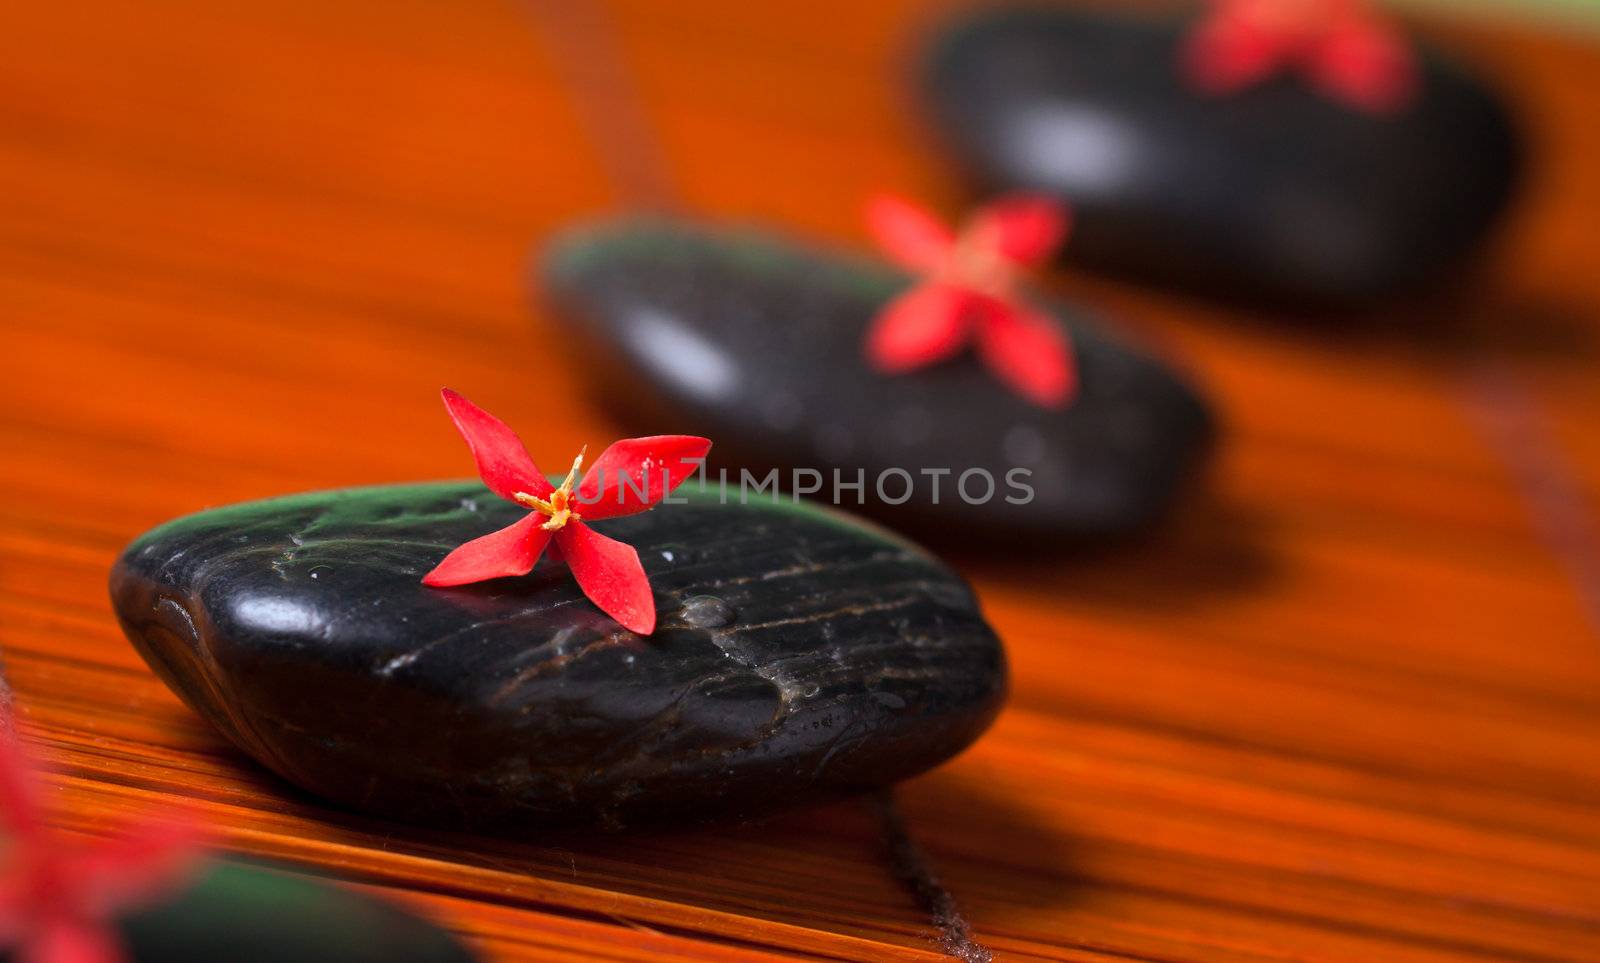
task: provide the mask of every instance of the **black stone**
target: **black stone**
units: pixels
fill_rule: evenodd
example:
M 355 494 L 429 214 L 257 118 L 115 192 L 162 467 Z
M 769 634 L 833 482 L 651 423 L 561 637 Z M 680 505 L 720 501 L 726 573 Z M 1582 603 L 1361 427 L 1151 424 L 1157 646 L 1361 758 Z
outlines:
M 453 589 L 423 587 L 419 580 L 451 547 L 512 522 L 524 512 L 473 483 L 438 483 L 314 493 L 228 507 L 177 520 L 142 536 L 122 555 L 111 576 L 112 601 L 126 634 L 160 677 L 240 747 L 294 784 L 350 807 L 418 821 L 473 826 L 624 828 L 643 822 L 745 817 L 878 787 L 923 771 L 959 752 L 987 727 L 1002 700 L 1006 673 L 1001 649 L 965 583 L 923 550 L 846 515 L 791 503 L 723 504 L 717 487 L 679 489 L 686 501 L 594 527 L 637 548 L 652 584 L 660 622 L 652 637 L 629 633 L 586 601 L 563 564 L 546 560 L 530 575 Z
M 1431 50 L 1421 50 L 1422 92 L 1410 109 L 1394 115 L 1369 114 L 1328 99 L 1291 72 L 1232 96 L 1214 97 L 1192 92 L 1179 72 L 1180 44 L 1193 21 L 1103 10 L 1027 9 L 978 14 L 955 25 L 934 44 L 922 83 L 934 122 L 960 163 L 987 189 L 1035 189 L 1069 200 L 1078 216 L 1066 256 L 1073 262 L 1224 293 L 1325 305 L 1351 305 L 1426 286 L 1460 264 L 1505 210 L 1521 165 L 1518 139 L 1503 102 L 1462 67 Z
M 929 535 L 970 542 L 1028 537 L 1034 543 L 1136 531 L 1162 513 L 1210 445 L 1211 417 L 1195 393 L 1157 361 L 1116 341 L 1080 311 L 1057 306 L 1055 312 L 1072 336 L 1081 382 L 1080 398 L 1066 410 L 1044 410 L 1016 396 L 969 354 L 898 378 L 876 374 L 862 358 L 862 336 L 876 313 L 909 279 L 874 262 L 829 256 L 755 231 L 728 232 L 667 222 L 644 221 L 576 232 L 557 244 L 545 260 L 544 285 L 563 320 L 563 339 L 579 349 L 583 366 L 597 380 L 599 395 L 642 433 L 691 432 L 713 438 L 712 464 L 761 479 L 774 467 L 788 485 L 796 468 L 821 471 L 824 498 L 832 498 L 835 469 L 846 483 L 866 479 L 863 510 Z M 956 490 L 962 472 L 983 469 L 996 485 L 989 499 L 983 475 L 968 478 L 969 505 Z M 1007 482 L 1014 468 L 1032 473 L 1013 477 L 1034 490 L 1032 499 Z M 948 470 L 934 504 L 934 478 L 923 470 Z M 862 497 L 842 488 L 845 507 L 856 508 Z
M 470 963 L 474 957 L 445 931 L 394 906 L 345 888 L 262 868 L 231 863 L 215 863 L 180 893 L 118 921 L 120 933 L 133 963 L 187 963 L 191 961 L 225 961 L 229 963 Z M 14 957 L 0 949 L 0 962 Z

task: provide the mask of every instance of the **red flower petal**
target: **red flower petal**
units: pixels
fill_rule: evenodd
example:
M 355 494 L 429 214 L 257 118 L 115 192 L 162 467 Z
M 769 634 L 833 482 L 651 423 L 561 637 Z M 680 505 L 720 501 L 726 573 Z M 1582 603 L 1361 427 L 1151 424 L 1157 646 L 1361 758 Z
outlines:
M 902 198 L 881 193 L 870 200 L 866 214 L 869 229 L 885 252 L 900 266 L 915 272 L 931 271 L 939 267 L 952 251 L 956 242 L 953 232 L 924 209 Z
M 587 597 L 600 609 L 630 631 L 643 635 L 652 633 L 657 621 L 652 591 L 636 551 L 633 547 L 601 535 L 582 522 L 570 522 L 557 532 L 558 543 L 572 573 Z
M 0 880 L 0 951 L 14 947 L 11 957 L 22 963 L 121 963 L 126 957 L 112 920 L 115 911 L 158 897 L 196 857 L 203 837 L 196 821 L 178 818 L 131 827 L 123 839 L 97 845 L 85 853 L 51 840 L 38 819 L 34 784 L 24 755 L 6 718 L 0 718 L 0 809 L 8 826 L 13 859 L 20 859 L 24 866 L 9 878 Z
M 63 913 L 45 922 L 33 938 L 23 945 L 17 958 L 20 963 L 124 963 L 126 956 L 120 941 L 108 923 L 100 924 L 79 919 L 68 913 Z
M 972 231 L 1010 261 L 1031 265 L 1045 261 L 1065 240 L 1069 225 L 1069 215 L 1064 206 L 1050 197 L 1027 194 L 1014 194 L 1005 196 L 983 207 L 973 219 Z
M 881 310 L 867 336 L 866 348 L 869 361 L 878 370 L 888 373 L 896 373 L 915 369 L 946 358 L 960 350 L 966 344 L 968 329 L 965 316 L 972 299 L 963 289 L 935 283 L 923 283 L 898 296 Z
M 455 391 L 445 388 L 441 393 L 447 409 L 474 456 L 481 478 L 494 493 L 510 501 L 516 492 L 523 492 L 542 498 L 548 496 L 553 487 L 539 470 L 514 431 L 502 421 L 477 406 Z
M 553 534 L 541 528 L 547 517 L 531 511 L 527 516 L 512 525 L 463 544 L 451 552 L 422 579 L 424 584 L 436 587 L 458 586 L 500 577 L 524 575 L 531 571 Z
M 608 447 L 595 462 L 578 487 L 579 512 L 584 518 L 599 519 L 635 514 L 657 503 L 699 468 L 711 446 L 707 438 L 679 435 L 663 435 L 620 440 Z
M 35 786 L 25 756 L 15 733 L 9 730 L 9 718 L 0 718 L 0 818 L 4 823 L 9 837 L 21 840 L 30 838 L 40 833 L 39 809 Z
M 147 903 L 162 896 L 191 870 L 200 857 L 207 835 L 197 820 L 174 815 L 126 826 L 120 837 L 100 844 L 88 851 L 71 855 L 65 865 L 65 876 L 78 882 L 78 888 L 90 909 L 107 914 Z
M 1333 30 L 1310 55 L 1307 65 L 1314 82 L 1331 96 L 1358 108 L 1376 113 L 1391 113 L 1402 109 L 1415 97 L 1419 83 L 1412 54 L 1402 35 L 1384 23 L 1352 18 Z
M 0 948 L 11 946 L 19 941 L 25 931 L 26 915 L 30 906 L 29 893 L 16 878 L 10 879 L 0 879 Z
M 1190 81 L 1202 92 L 1213 94 L 1232 93 L 1258 83 L 1286 64 L 1293 52 L 1294 45 L 1290 38 L 1262 27 L 1251 18 L 1230 12 L 1224 4 L 1222 10 L 1205 20 L 1191 33 L 1184 51 L 1184 65 Z
M 977 330 L 979 350 L 985 361 L 998 376 L 1024 397 L 1043 407 L 1064 407 L 1076 394 L 1076 373 L 1070 343 L 1053 318 L 1026 309 L 995 301 L 983 305 L 984 319 Z

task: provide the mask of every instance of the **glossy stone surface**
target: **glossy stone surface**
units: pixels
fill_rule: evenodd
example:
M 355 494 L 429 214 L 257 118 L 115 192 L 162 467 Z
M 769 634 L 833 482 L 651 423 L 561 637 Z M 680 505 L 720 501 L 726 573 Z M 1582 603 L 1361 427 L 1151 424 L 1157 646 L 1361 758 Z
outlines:
M 615 406 L 638 433 L 691 432 L 715 439 L 711 465 L 751 471 L 756 479 L 775 466 L 788 486 L 796 468 L 820 471 L 824 498 L 831 498 L 835 470 L 844 483 L 865 479 L 865 493 L 841 489 L 842 503 L 907 527 L 960 544 L 1023 537 L 1035 545 L 1138 530 L 1162 514 L 1210 446 L 1211 419 L 1199 396 L 1161 363 L 1118 342 L 1081 312 L 1054 307 L 1072 337 L 1081 381 L 1080 398 L 1067 410 L 1040 409 L 1013 394 L 970 354 L 906 375 L 888 378 L 871 370 L 862 356 L 862 335 L 879 308 L 907 284 L 908 278 L 869 260 L 846 260 L 754 231 L 730 232 L 669 222 L 641 221 L 578 231 L 558 243 L 545 258 L 543 282 L 586 372 L 597 379 L 600 399 Z M 981 473 L 968 479 L 969 505 L 958 490 L 961 475 L 976 468 L 995 481 L 993 498 Z M 1008 478 L 1032 488 L 1031 499 Z M 805 475 L 794 488 L 817 483 Z
M 1049 191 L 1071 202 L 1079 218 L 1066 255 L 1071 261 L 1230 294 L 1335 304 L 1367 301 L 1421 286 L 1447 272 L 1474 248 L 1506 207 L 1520 165 L 1519 144 L 1506 108 L 1479 80 L 1435 52 L 1422 52 L 1423 94 L 1409 110 L 1389 117 L 1364 113 L 1325 98 L 1291 73 L 1230 97 L 1210 97 L 1192 92 L 1179 73 L 1179 45 L 1191 21 L 1098 10 L 1055 9 L 984 12 L 952 26 L 932 47 L 922 84 L 930 112 L 947 145 L 978 182 L 989 189 L 1029 188 Z
M 641 515 L 595 523 L 595 529 L 636 546 L 654 589 L 660 627 L 644 639 L 623 629 L 584 599 L 564 565 L 544 559 L 532 575 L 451 589 L 425 588 L 419 579 L 449 548 L 512 522 L 524 513 L 472 481 L 320 492 L 222 508 L 177 520 L 140 537 L 116 564 L 110 581 L 114 607 L 130 640 L 167 684 L 244 750 L 298 786 L 354 808 L 443 824 L 622 828 L 642 822 L 746 817 L 888 784 L 927 769 L 960 751 L 988 726 L 1004 694 L 1002 651 L 965 584 L 923 550 L 841 514 L 785 503 L 720 504 L 720 489 L 679 489 L 688 504 L 665 504 Z
M 120 926 L 132 963 L 177 963 L 181 961 L 226 961 L 230 963 L 468 963 L 475 958 L 444 930 L 389 904 L 339 886 L 251 866 L 223 862 L 214 866 L 175 898 L 128 917 Z

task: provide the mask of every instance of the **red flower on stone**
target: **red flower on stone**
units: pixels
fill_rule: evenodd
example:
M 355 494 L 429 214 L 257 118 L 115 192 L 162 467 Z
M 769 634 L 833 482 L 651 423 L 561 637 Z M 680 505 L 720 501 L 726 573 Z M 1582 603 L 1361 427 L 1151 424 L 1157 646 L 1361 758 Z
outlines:
M 37 789 L 22 751 L 5 720 L 0 720 L 0 817 L 6 833 L 5 873 L 0 874 L 0 953 L 15 947 L 13 958 L 26 963 L 117 963 L 127 958 L 115 922 L 118 915 L 154 901 L 184 879 L 199 856 L 203 835 L 195 819 L 175 815 L 131 823 L 117 839 L 79 846 L 48 831 L 39 805 Z
M 1368 0 L 1212 0 L 1212 9 L 1188 37 L 1184 62 L 1191 81 L 1202 91 L 1223 95 L 1247 88 L 1284 69 L 1296 68 L 1304 72 L 1312 84 L 1334 99 L 1373 113 L 1394 113 L 1406 107 L 1416 95 L 1419 84 L 1415 57 L 1399 27 L 1376 10 Z
M 553 540 L 552 557 L 563 558 L 586 596 L 605 613 L 633 632 L 646 635 L 654 631 L 656 616 L 652 592 L 635 548 L 597 533 L 583 522 L 635 514 L 653 507 L 694 472 L 709 451 L 712 442 L 702 437 L 670 435 L 625 439 L 606 448 L 579 484 L 576 480 L 585 456 L 581 451 L 561 485 L 553 486 L 532 460 L 516 434 L 507 425 L 449 388 L 441 393 L 449 413 L 470 448 L 484 483 L 498 496 L 532 510 L 526 517 L 503 529 L 458 546 L 424 577 L 423 583 L 437 587 L 457 586 L 495 578 L 528 574 Z
M 1053 318 L 1023 301 L 1018 290 L 1022 270 L 1045 261 L 1065 239 L 1070 217 L 1061 205 L 1047 197 L 1011 194 L 980 209 L 957 235 L 925 210 L 899 197 L 880 195 L 870 202 L 867 212 L 868 226 L 885 252 L 899 265 L 922 276 L 920 282 L 888 304 L 877 316 L 865 341 L 868 359 L 880 372 L 901 373 L 944 360 L 973 342 L 989 369 L 1016 392 L 1044 408 L 1068 405 L 1077 391 L 1073 352 L 1065 334 Z

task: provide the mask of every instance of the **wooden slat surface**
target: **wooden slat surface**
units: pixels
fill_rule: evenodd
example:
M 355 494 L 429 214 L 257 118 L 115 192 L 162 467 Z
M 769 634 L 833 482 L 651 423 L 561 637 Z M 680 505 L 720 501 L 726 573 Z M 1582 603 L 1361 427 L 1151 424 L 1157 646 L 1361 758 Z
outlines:
M 232 847 L 356 881 L 430 910 L 497 959 L 934 959 L 933 928 L 890 874 L 874 816 L 852 803 L 739 829 L 604 839 L 512 840 L 416 830 L 327 808 L 266 776 L 191 715 L 145 669 L 112 622 L 103 581 L 121 545 L 154 523 L 211 505 L 307 488 L 460 475 L 467 466 L 435 400 L 439 384 L 458 386 L 559 452 L 615 436 L 561 356 L 558 331 L 528 306 L 522 270 L 531 244 L 563 222 L 647 198 L 708 215 L 766 219 L 806 234 L 862 247 L 861 198 L 888 185 L 956 206 L 960 191 L 905 108 L 904 57 L 930 14 L 916 3 L 609 0 L 597 8 L 550 2 L 84 0 L 0 9 L 0 642 L 28 737 L 55 765 L 61 825 L 99 833 L 124 813 L 173 795 L 199 798 Z M 1498 71 L 1521 102 L 1538 161 L 1523 208 L 1473 290 L 1356 328 L 1322 330 L 1064 274 L 1059 287 L 1124 317 L 1191 367 L 1219 400 L 1228 438 L 1202 496 L 1144 543 L 1026 568 L 958 555 L 1010 650 L 1016 678 L 1010 709 L 975 749 L 901 791 L 906 819 L 982 940 L 1003 958 L 1093 960 L 1600 960 L 1600 553 L 1590 516 L 1599 489 L 1600 127 L 1593 119 L 1600 50 L 1583 40 L 1504 27 L 1427 24 Z

